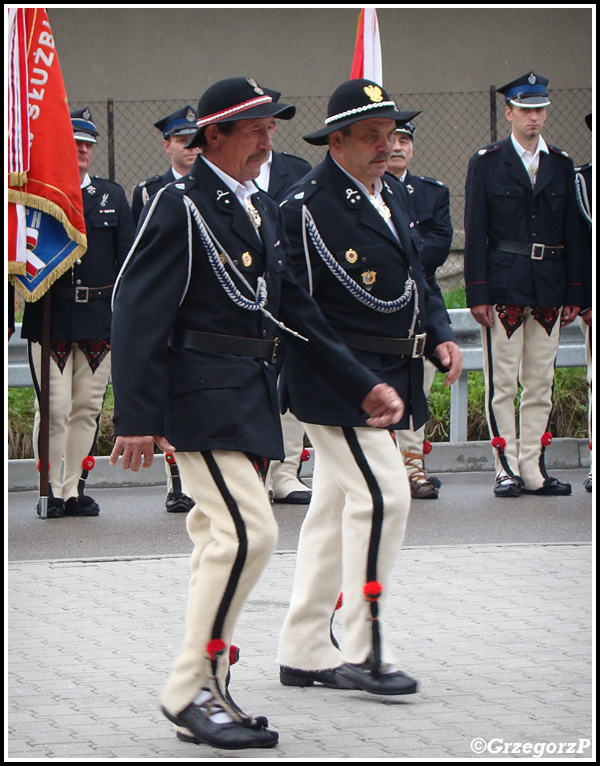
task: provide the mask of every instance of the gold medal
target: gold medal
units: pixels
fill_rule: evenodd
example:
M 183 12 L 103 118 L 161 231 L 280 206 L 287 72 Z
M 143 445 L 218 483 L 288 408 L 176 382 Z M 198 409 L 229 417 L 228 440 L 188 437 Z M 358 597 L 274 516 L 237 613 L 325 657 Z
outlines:
M 244 252 L 241 257 L 242 263 L 245 267 L 248 267 L 252 265 L 252 257 L 250 253 L 248 252 Z
M 377 276 L 376 272 L 371 270 L 363 271 L 361 275 L 364 286 L 370 286 L 374 284 L 376 280 Z
M 358 253 L 353 249 L 348 249 L 345 254 L 345 258 L 348 263 L 353 264 L 357 262 L 358 258 Z

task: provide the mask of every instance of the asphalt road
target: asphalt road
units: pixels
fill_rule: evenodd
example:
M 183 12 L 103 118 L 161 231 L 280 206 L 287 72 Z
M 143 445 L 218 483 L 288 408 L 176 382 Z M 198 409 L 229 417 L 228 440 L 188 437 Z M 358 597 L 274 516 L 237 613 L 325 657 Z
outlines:
M 593 533 L 592 516 L 592 495 L 584 490 L 583 483 L 588 471 L 576 469 L 552 472 L 556 477 L 573 484 L 573 495 L 565 497 L 523 496 L 519 498 L 500 500 L 493 496 L 493 474 L 487 472 L 438 474 L 443 483 L 438 500 L 413 500 L 405 542 L 405 546 L 429 546 L 475 544 L 553 543 L 591 542 Z M 158 486 L 90 490 L 90 494 L 100 503 L 101 514 L 94 518 L 41 519 L 36 515 L 37 492 L 8 492 L 6 525 L 9 561 L 95 559 L 190 554 L 191 546 L 185 527 L 185 514 L 168 514 L 164 508 L 165 488 Z M 280 530 L 277 550 L 295 550 L 306 507 L 277 504 L 273 506 Z

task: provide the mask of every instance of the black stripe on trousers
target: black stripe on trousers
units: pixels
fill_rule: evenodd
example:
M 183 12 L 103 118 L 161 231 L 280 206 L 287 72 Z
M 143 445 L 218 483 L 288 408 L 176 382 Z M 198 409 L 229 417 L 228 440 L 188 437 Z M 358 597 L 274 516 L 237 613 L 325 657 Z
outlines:
M 210 451 L 201 452 L 213 479 L 224 501 L 233 521 L 238 539 L 238 550 L 225 591 L 217 612 L 213 626 L 211 638 L 217 639 L 222 637 L 223 625 L 234 595 L 246 561 L 248 550 L 248 543 L 246 527 L 237 503 L 229 491 L 222 473 Z
M 365 480 L 373 501 L 372 521 L 367 560 L 366 579 L 365 583 L 377 580 L 377 565 L 384 515 L 384 504 L 382 492 L 365 455 L 360 445 L 354 428 L 344 426 L 342 430 L 355 461 Z M 381 642 L 378 621 L 378 601 L 370 601 L 370 608 L 372 620 L 373 654 L 376 669 L 378 670 L 381 662 Z

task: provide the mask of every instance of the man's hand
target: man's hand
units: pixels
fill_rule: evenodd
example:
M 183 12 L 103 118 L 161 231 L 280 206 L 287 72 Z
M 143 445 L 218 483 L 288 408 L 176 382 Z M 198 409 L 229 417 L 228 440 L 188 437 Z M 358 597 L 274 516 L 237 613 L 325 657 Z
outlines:
M 580 314 L 581 318 L 586 325 L 587 326 L 591 327 L 593 322 L 592 313 L 593 313 L 593 309 L 591 308 L 586 311 Z
M 442 365 L 448 369 L 445 380 L 445 386 L 448 387 L 458 380 L 462 372 L 463 356 L 462 352 L 457 344 L 451 340 L 440 344 L 435 349 L 434 354 L 440 361 Z
M 175 448 L 162 436 L 137 435 L 131 436 L 118 436 L 108 462 L 114 467 L 118 461 L 118 457 L 122 454 L 122 467 L 124 471 L 130 469 L 135 472 L 139 471 L 140 466 L 147 470 L 153 462 L 154 448 L 154 442 L 164 452 L 174 452 Z
M 491 328 L 493 325 L 494 319 L 492 306 L 488 304 L 481 304 L 471 307 L 470 310 L 472 315 L 480 325 Z
M 367 422 L 368 426 L 383 428 L 398 422 L 402 418 L 404 411 L 404 404 L 394 388 L 384 383 L 379 383 L 373 387 L 364 400 L 361 406 L 370 416 Z
M 572 323 L 580 312 L 581 307 L 577 306 L 564 306 L 561 319 L 561 326 L 566 326 Z

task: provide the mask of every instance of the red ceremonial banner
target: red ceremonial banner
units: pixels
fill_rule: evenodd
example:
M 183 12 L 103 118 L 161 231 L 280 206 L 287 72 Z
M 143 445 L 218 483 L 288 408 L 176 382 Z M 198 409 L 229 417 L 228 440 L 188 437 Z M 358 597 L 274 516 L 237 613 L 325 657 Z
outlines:
M 44 8 L 10 8 L 9 12 L 8 121 L 8 188 L 9 212 L 8 271 L 15 286 L 27 301 L 38 300 L 56 279 L 62 275 L 87 249 L 77 153 L 62 74 L 47 13 Z

